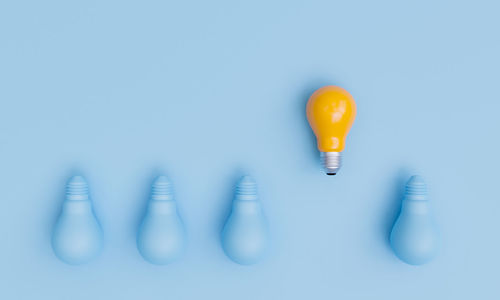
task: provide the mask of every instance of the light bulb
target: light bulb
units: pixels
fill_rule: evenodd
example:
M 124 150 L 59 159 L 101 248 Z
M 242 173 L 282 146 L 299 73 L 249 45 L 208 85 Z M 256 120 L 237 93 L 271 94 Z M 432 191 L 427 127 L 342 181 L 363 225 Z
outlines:
M 145 260 L 153 264 L 162 265 L 170 263 L 180 258 L 184 252 L 186 247 L 186 232 L 182 221 L 178 213 L 176 203 L 174 198 L 172 185 L 166 176 L 159 176 L 152 185 L 152 196 L 148 203 L 147 211 L 139 230 L 137 238 L 137 246 L 140 253 Z
M 55 253 L 58 258 L 67 263 L 76 265 L 85 263 L 91 260 L 99 254 L 102 248 L 103 242 L 103 234 L 100 226 L 93 212 L 91 202 L 89 198 L 87 183 L 83 177 L 79 176 L 73 176 L 67 184 L 66 193 L 66 198 L 63 204 L 62 211 L 55 226 L 52 237 L 52 246 Z
M 326 173 L 329 175 L 335 175 L 341 166 L 341 154 L 344 149 L 346 137 L 354 121 L 356 114 L 356 105 L 353 98 L 347 91 L 340 87 L 334 86 L 325 86 L 315 91 L 309 99 L 307 105 L 307 116 L 309 123 L 317 138 L 317 145 L 319 150 L 322 163 Z
M 267 220 L 264 215 L 260 202 L 257 196 L 257 187 L 255 182 L 250 176 L 244 176 L 237 185 L 231 213 L 226 222 L 222 232 L 222 246 L 227 256 L 235 262 L 244 265 L 254 264 L 260 261 L 264 256 L 269 244 L 269 236 Z
M 431 215 L 427 193 L 426 185 L 422 177 L 418 176 L 412 176 L 406 185 L 406 191 L 402 203 L 401 212 L 394 225 L 390 237 L 390 242 L 394 252 L 403 261 L 412 265 L 421 265 L 433 259 L 438 251 L 439 241 L 439 236 L 437 228 Z

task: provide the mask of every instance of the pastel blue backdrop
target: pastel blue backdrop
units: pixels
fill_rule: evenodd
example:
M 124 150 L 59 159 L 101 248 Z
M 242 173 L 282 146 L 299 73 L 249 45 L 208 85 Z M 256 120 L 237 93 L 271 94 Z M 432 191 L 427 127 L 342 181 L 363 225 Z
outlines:
M 498 186 L 500 49 L 498 3 L 489 1 L 257 1 L 1 1 L 0 6 L 0 246 L 0 299 L 481 299 L 499 299 L 500 229 Z M 86 266 L 69 266 L 57 260 L 50 246 L 50 234 L 61 207 L 66 179 L 78 173 L 85 176 L 106 238 L 101 257 Z M 387 240 L 399 208 L 405 182 L 412 173 L 420 173 L 429 183 L 429 196 L 444 239 L 442 251 L 434 262 L 420 267 L 405 265 L 392 254 Z M 189 246 L 183 260 L 163 268 L 145 262 L 136 249 L 135 240 L 154 176 L 166 173 L 175 185 L 178 204 L 189 234 Z M 250 173 L 259 184 L 260 196 L 272 229 L 272 250 L 263 263 L 248 267 L 237 265 L 225 256 L 220 245 L 220 232 L 230 208 L 234 184 L 243 173 Z M 358 115 L 347 141 L 343 168 L 337 177 L 327 177 L 321 172 L 314 138 L 305 119 L 305 103 L 313 90 L 327 84 L 339 85 L 351 92 L 358 104 Z

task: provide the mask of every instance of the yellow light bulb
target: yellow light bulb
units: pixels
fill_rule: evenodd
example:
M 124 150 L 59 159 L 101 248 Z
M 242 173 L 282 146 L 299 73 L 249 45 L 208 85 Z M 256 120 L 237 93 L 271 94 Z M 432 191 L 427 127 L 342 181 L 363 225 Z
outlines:
M 309 123 L 317 138 L 317 142 L 318 148 L 321 153 L 321 160 L 326 173 L 329 175 L 335 175 L 338 171 L 341 165 L 341 153 L 344 149 L 345 145 L 345 139 L 354 121 L 356 114 L 356 105 L 353 98 L 347 91 L 340 87 L 334 86 L 325 86 L 315 91 L 309 99 L 307 105 L 307 116 Z

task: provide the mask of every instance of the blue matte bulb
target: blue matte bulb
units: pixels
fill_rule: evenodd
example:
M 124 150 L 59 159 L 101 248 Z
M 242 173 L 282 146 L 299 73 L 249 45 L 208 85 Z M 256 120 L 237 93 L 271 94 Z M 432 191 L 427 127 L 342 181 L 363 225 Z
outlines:
M 162 265 L 170 263 L 180 258 L 184 252 L 186 247 L 186 232 L 182 221 L 178 213 L 176 203 L 173 196 L 172 183 L 164 176 L 160 176 L 154 181 L 152 189 L 152 195 L 147 207 L 147 211 L 139 230 L 137 240 L 137 246 L 140 253 L 144 259 L 153 264 Z
M 437 228 L 431 215 L 429 204 L 427 197 L 427 190 L 426 185 L 422 177 L 418 176 L 412 176 L 406 185 L 406 192 L 403 200 L 400 214 L 393 227 L 390 237 L 390 242 L 393 250 L 398 257 L 403 261 L 412 265 L 419 265 L 427 263 L 435 257 L 437 253 L 439 244 L 439 236 Z
M 92 204 L 89 198 L 88 187 L 87 183 L 83 177 L 79 176 L 73 176 L 67 184 L 66 193 L 66 198 L 63 204 L 62 211 L 55 226 L 52 237 L 52 247 L 57 257 L 68 264 L 76 265 L 86 263 L 93 259 L 101 252 L 103 244 L 103 233 L 98 221 L 95 216 L 92 209 Z
M 257 187 L 255 182 L 250 176 L 244 176 L 239 182 L 236 189 L 236 194 L 234 199 L 231 213 L 227 220 L 222 232 L 222 246 L 227 256 L 235 262 L 244 265 L 250 265 L 259 262 L 264 256 L 269 244 L 269 234 L 267 221 L 265 217 L 259 200 L 257 196 Z

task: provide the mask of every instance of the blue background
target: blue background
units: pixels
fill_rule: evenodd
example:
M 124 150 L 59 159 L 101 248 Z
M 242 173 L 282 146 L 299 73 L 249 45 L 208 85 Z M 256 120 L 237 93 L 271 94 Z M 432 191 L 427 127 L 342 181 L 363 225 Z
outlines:
M 0 299 L 213 299 L 499 299 L 500 205 L 498 194 L 499 147 L 498 131 L 500 48 L 498 6 L 494 1 L 417 1 L 403 4 L 398 1 L 253 1 L 246 3 L 229 1 L 4 1 L 0 2 L 0 236 Z M 65 265 L 55 258 L 50 246 L 50 234 L 62 204 L 65 181 L 76 172 L 86 176 L 106 240 L 103 254 L 90 264 L 77 267 Z M 163 172 L 175 183 L 178 203 L 189 233 L 189 249 L 181 261 L 165 267 L 151 266 L 141 258 L 135 246 L 135 235 L 144 210 L 153 178 Z M 398 211 L 406 179 L 417 171 L 428 180 L 433 209 L 444 239 L 440 256 L 427 266 L 413 267 L 400 262 L 389 249 L 388 236 Z M 273 242 L 271 254 L 260 265 L 241 267 L 225 257 L 219 243 L 220 230 L 229 211 L 234 183 L 245 172 L 258 180 L 261 198 L 272 228 Z M 315 140 L 305 118 L 305 103 L 313 90 L 328 84 L 340 85 L 352 93 L 358 104 L 358 115 L 348 138 L 343 170 L 334 178 L 321 174 Z

